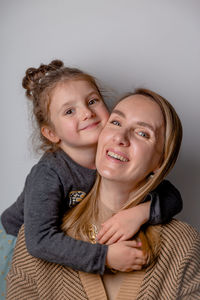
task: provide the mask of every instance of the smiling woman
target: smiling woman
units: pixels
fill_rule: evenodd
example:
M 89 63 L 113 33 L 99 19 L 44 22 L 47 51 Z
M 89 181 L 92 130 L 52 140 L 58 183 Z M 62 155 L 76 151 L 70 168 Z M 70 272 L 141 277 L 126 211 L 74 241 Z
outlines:
M 148 175 L 154 173 L 159 167 L 162 160 L 162 156 L 164 144 L 164 140 L 165 122 L 158 104 L 142 95 L 133 95 L 120 102 L 113 111 L 106 125 L 99 138 L 99 145 L 96 158 L 96 164 L 99 172 L 103 177 L 122 182 L 126 182 L 126 187 L 137 188 Z M 123 173 L 123 178 L 118 175 Z
M 167 100 L 152 91 L 146 90 L 138 90 L 133 94 L 124 98 L 118 103 L 101 133 L 98 145 L 96 164 L 99 175 L 92 190 L 82 202 L 66 214 L 63 220 L 62 228 L 64 232 L 74 238 L 89 242 L 96 243 L 96 236 L 102 223 L 116 213 L 143 202 L 149 191 L 156 187 L 172 168 L 177 158 L 181 143 L 182 133 L 181 123 L 174 109 Z M 190 226 L 174 219 L 166 224 L 158 226 L 148 226 L 142 227 L 134 239 L 142 242 L 141 248 L 148 258 L 146 264 L 142 270 L 126 273 L 110 271 L 110 252 L 114 244 L 109 247 L 107 254 L 107 269 L 103 275 L 93 274 L 75 271 L 69 268 L 40 260 L 29 255 L 26 248 L 24 238 L 24 227 L 20 231 L 11 270 L 8 277 L 8 299 L 15 299 L 16 292 L 20 295 L 28 295 L 30 299 L 44 299 L 121 300 L 145 300 L 147 296 L 151 300 L 189 300 L 199 299 L 200 295 L 200 234 Z M 131 261 L 131 251 L 126 252 L 120 251 L 121 255 Z M 132 241 L 126 241 L 127 247 L 139 251 Z

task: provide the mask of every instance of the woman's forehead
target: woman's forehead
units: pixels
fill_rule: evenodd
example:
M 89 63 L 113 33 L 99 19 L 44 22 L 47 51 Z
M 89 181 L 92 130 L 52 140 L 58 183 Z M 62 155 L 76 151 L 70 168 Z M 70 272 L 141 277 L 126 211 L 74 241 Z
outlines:
M 135 106 L 137 107 L 147 105 L 150 107 L 151 106 L 159 106 L 153 99 L 149 97 L 144 95 L 137 94 L 135 95 L 131 95 L 121 100 L 116 106 L 116 107 L 120 107 L 122 110 L 125 106 L 125 109 L 127 106 L 131 108 Z
M 130 119 L 138 118 L 157 121 L 159 123 L 163 123 L 164 119 L 163 114 L 158 104 L 150 98 L 142 95 L 134 95 L 126 98 L 119 102 L 113 110 L 112 114 L 117 114 L 124 118 L 125 119 L 129 120 Z

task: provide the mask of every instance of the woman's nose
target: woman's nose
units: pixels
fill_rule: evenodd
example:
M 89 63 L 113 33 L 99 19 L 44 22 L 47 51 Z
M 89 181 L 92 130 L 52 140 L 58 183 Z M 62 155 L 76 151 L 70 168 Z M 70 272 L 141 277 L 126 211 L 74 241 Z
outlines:
M 126 134 L 126 133 L 121 132 L 121 133 L 120 132 L 116 133 L 113 137 L 113 141 L 118 145 L 128 147 L 130 144 L 130 142 L 127 135 Z

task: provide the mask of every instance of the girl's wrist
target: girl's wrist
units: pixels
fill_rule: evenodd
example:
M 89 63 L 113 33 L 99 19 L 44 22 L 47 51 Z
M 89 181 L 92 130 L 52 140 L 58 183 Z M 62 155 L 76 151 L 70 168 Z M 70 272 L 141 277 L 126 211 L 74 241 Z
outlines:
M 140 204 L 137 206 L 136 207 L 138 211 L 137 213 L 140 219 L 141 225 L 142 225 L 148 222 L 150 217 L 150 207 L 151 203 L 152 202 L 148 201 L 147 202 Z

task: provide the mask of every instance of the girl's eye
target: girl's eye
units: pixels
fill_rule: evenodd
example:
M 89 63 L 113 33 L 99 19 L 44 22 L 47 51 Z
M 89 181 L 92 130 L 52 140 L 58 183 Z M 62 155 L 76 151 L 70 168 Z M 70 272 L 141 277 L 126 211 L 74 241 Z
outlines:
M 142 131 L 140 131 L 139 130 L 138 135 L 142 137 L 148 138 L 150 136 L 148 134 Z
M 110 123 L 117 126 L 121 126 L 120 122 L 119 122 L 115 120 L 111 121 Z
M 73 113 L 75 111 L 72 109 L 67 109 L 69 110 L 65 111 L 65 115 L 69 115 Z
M 92 105 L 96 103 L 98 100 L 99 99 L 91 99 L 88 103 L 88 105 Z

